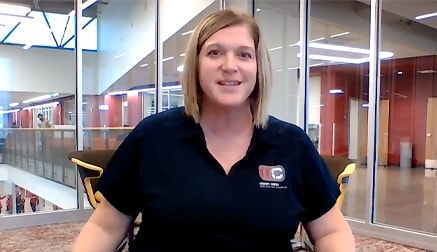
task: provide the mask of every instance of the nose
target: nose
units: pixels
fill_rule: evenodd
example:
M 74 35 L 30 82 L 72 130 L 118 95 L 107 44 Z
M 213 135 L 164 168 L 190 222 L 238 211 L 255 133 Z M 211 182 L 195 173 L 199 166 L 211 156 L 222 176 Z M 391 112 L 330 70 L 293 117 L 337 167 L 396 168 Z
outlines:
M 230 72 L 236 72 L 238 69 L 238 62 L 236 58 L 233 54 L 227 54 L 224 58 L 224 63 L 223 61 L 222 67 L 223 71 Z

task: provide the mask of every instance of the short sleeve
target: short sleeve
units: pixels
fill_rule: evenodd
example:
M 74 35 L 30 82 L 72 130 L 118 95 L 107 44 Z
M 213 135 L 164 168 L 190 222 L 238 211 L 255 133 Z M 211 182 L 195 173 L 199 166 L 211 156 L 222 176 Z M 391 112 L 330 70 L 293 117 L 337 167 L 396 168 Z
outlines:
M 103 195 L 116 209 L 125 214 L 136 217 L 140 211 L 138 201 L 140 191 L 139 184 L 140 155 L 141 149 L 141 135 L 138 126 L 130 133 L 115 152 L 112 158 L 105 169 L 97 185 L 98 189 Z
M 304 210 L 300 220 L 304 223 L 312 221 L 320 217 L 330 210 L 336 203 L 337 198 L 340 194 L 339 186 L 332 176 L 323 160 L 307 135 L 303 132 L 304 136 L 302 169 L 303 202 Z

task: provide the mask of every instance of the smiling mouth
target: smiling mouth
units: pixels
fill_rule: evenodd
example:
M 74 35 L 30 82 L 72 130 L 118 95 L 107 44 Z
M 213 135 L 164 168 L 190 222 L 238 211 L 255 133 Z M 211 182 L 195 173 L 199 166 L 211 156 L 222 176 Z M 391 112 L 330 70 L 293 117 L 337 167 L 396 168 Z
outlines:
M 222 81 L 218 82 L 219 85 L 224 86 L 237 86 L 241 84 L 241 82 L 237 81 Z

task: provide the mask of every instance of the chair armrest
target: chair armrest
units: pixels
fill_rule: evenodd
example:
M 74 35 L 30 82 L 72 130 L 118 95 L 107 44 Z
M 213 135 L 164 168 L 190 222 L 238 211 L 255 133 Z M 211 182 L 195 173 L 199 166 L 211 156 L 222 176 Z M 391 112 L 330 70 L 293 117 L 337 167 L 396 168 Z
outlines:
M 342 173 L 338 176 L 337 181 L 337 182 L 339 185 L 344 184 L 348 184 L 349 177 L 355 170 L 355 163 L 351 163 L 347 165 Z
M 84 162 L 76 158 L 71 158 L 71 162 L 79 166 L 81 166 L 90 170 L 96 171 L 99 172 L 100 176 L 103 172 L 103 169 L 101 167 Z

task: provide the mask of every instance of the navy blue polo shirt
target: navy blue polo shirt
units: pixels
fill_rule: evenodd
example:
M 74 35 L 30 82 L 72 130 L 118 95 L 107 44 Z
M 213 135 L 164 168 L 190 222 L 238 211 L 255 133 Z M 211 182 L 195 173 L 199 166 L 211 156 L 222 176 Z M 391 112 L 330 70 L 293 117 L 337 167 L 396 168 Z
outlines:
M 245 157 L 233 165 L 228 175 L 208 151 L 201 127 L 185 114 L 183 108 L 179 107 L 143 119 L 119 147 L 103 174 L 99 184 L 99 190 L 114 207 L 125 214 L 135 217 L 141 211 L 142 221 L 140 229 L 130 251 L 170 251 L 175 245 L 178 250 L 205 251 L 291 251 L 290 240 L 294 237 L 299 221 L 304 223 L 317 219 L 333 207 L 340 192 L 336 183 L 307 135 L 298 127 L 270 116 L 267 129 L 255 129 L 250 146 Z

